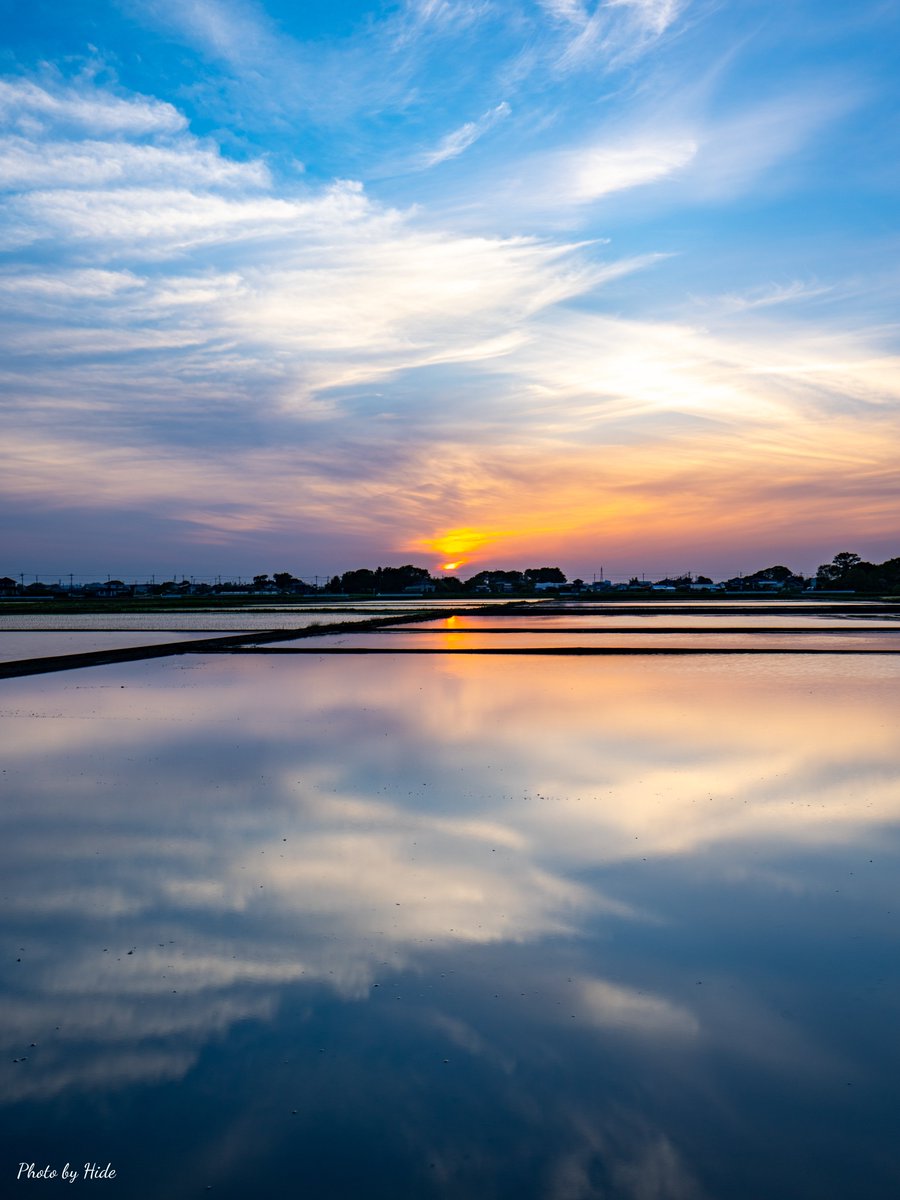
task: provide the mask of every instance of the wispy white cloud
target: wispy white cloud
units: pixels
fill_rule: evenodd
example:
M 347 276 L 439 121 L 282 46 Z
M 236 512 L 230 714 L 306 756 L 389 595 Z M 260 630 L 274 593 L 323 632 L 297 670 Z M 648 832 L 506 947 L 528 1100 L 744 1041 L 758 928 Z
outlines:
M 797 178 L 798 160 L 814 151 L 824 134 L 860 104 L 860 96 L 848 87 L 827 95 L 816 87 L 759 102 L 753 101 L 729 113 L 714 116 L 695 111 L 694 103 L 670 105 L 664 116 L 636 112 L 630 123 L 591 132 L 568 144 L 523 154 L 513 161 L 486 167 L 482 185 L 491 212 L 528 221 L 547 220 L 561 224 L 580 218 L 577 210 L 640 188 L 645 211 L 725 204 L 736 197 L 789 189 Z
M 159 181 L 167 186 L 232 187 L 262 187 L 271 182 L 268 169 L 262 161 L 242 162 L 225 159 L 216 148 L 207 148 L 185 135 L 176 146 L 146 145 L 91 138 L 76 142 L 42 141 L 17 136 L 0 139 L 0 189 L 27 190 L 56 186 L 63 180 L 68 189 L 80 187 L 114 187 L 120 184 L 134 185 Z
M 667 139 L 652 139 L 585 147 L 562 155 L 557 160 L 561 202 L 580 204 L 591 202 L 612 193 L 657 182 L 680 171 L 695 158 L 698 148 L 697 143 L 689 137 L 674 137 Z
M 439 28 L 452 28 L 456 30 L 468 27 L 490 12 L 491 6 L 487 0 L 407 0 L 407 14 L 420 26 L 435 26 Z
M 728 293 L 710 298 L 708 303 L 721 311 L 738 313 L 784 305 L 789 305 L 808 300 L 816 299 L 834 293 L 834 285 L 822 285 L 793 281 L 789 284 L 767 285 L 760 286 L 743 293 Z
M 0 273 L 0 291 L 15 297 L 19 304 L 24 299 L 69 301 L 113 297 L 128 289 L 145 286 L 145 281 L 131 272 L 100 269 L 60 270 L 55 272 L 23 271 Z
M 680 15 L 682 6 L 679 0 L 599 0 L 592 10 L 577 0 L 542 0 L 542 6 L 562 29 L 568 31 L 564 46 L 557 56 L 555 66 L 563 72 L 582 69 L 597 62 L 616 67 L 637 57 L 664 34 Z
M 684 7 L 682 0 L 606 0 L 610 8 L 624 8 L 631 11 L 639 25 L 655 36 L 659 36 L 678 18 Z
M 177 29 L 207 53 L 237 68 L 256 67 L 268 57 L 277 63 L 282 60 L 291 41 L 267 15 L 261 6 L 251 0 L 133 0 L 132 7 L 146 18 Z
M 168 103 L 149 97 L 120 97 L 87 81 L 76 84 L 43 85 L 26 79 L 0 80 L 0 115 L 7 125 L 33 136 L 49 128 L 68 128 L 75 131 L 88 130 L 92 136 L 119 135 L 139 136 L 183 131 L 187 124 L 185 117 Z
M 574 26 L 583 31 L 593 28 L 595 34 L 604 9 L 625 9 L 638 25 L 658 36 L 676 20 L 684 6 L 681 0 L 604 0 L 594 5 L 593 13 L 582 0 L 539 0 L 540 5 L 554 20 Z
M 788 168 L 787 181 L 793 183 L 793 161 L 842 118 L 859 106 L 862 96 L 859 89 L 844 81 L 838 86 L 836 80 L 828 90 L 818 86 L 782 94 L 749 104 L 719 117 L 698 119 L 695 123 L 699 143 L 695 166 L 688 179 L 688 190 L 701 199 L 719 202 L 744 193 L 768 175 L 781 168 Z
M 405 109 L 418 91 L 413 81 L 427 55 L 424 47 L 431 39 L 468 24 L 476 16 L 475 6 L 435 0 L 409 6 L 381 20 L 369 20 L 361 34 L 327 42 L 299 40 L 288 32 L 253 0 L 131 0 L 131 9 L 148 22 L 196 50 L 219 71 L 210 82 L 202 74 L 195 85 L 212 105 L 228 94 L 228 113 L 241 112 L 241 124 L 270 128 L 273 120 L 283 127 L 299 115 L 330 127 L 384 109 Z
M 642 127 L 608 133 L 602 137 L 583 137 L 580 142 L 563 148 L 553 148 L 524 155 L 512 163 L 504 161 L 486 167 L 480 179 L 488 214 L 496 221 L 499 213 L 507 223 L 560 225 L 582 224 L 591 205 L 636 189 L 660 189 L 652 194 L 663 204 L 687 178 L 700 150 L 700 143 L 690 130 L 678 128 L 651 130 Z
M 587 24 L 589 18 L 587 10 L 581 0 L 539 0 L 541 8 L 556 20 L 573 24 L 582 27 Z
M 20 202 L 11 204 L 7 245 L 26 244 L 51 236 L 75 243 L 92 243 L 99 249 L 127 245 L 129 256 L 155 258 L 197 246 L 244 240 L 265 241 L 303 227 L 327 226 L 348 218 L 364 206 L 354 189 L 338 186 L 307 201 L 291 201 L 268 196 L 255 199 L 229 197 L 174 188 L 123 188 L 115 191 L 73 190 L 34 191 Z
M 481 116 L 477 121 L 467 122 L 443 138 L 435 149 L 425 154 L 422 161 L 425 167 L 430 167 L 459 156 L 502 119 L 506 118 L 511 112 L 509 104 L 504 101 Z

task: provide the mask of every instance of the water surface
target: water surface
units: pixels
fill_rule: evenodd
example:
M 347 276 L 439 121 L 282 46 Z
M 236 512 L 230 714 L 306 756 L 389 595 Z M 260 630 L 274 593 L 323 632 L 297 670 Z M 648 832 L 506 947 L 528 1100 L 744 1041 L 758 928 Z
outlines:
M 0 682 L 6 864 L 3 892 L 3 1162 L 111 1160 L 119 1175 L 108 1193 L 132 1197 L 307 1195 L 315 1197 L 696 1200 L 882 1200 L 900 1185 L 897 912 L 900 662 L 886 657 L 540 659 L 321 656 L 181 657 Z

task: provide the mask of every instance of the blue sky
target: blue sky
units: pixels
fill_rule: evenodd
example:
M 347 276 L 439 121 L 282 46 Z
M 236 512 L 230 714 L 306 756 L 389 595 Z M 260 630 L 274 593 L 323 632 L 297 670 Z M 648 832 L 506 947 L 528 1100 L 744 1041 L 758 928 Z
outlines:
M 462 570 L 556 562 L 573 574 L 751 570 L 778 561 L 806 571 L 845 548 L 878 560 L 898 553 L 898 83 L 899 16 L 894 4 L 809 2 L 416 0 L 391 6 L 250 0 L 0 0 L 6 38 L 0 65 L 3 433 L 0 460 L 6 573 L 233 574 L 286 569 L 305 576 L 388 562 L 463 560 Z

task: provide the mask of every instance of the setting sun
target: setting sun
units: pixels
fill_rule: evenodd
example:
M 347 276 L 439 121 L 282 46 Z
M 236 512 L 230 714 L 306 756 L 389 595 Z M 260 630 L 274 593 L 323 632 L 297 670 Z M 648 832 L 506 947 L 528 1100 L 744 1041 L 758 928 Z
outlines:
M 467 564 L 476 552 L 494 544 L 505 536 L 505 532 L 497 529 L 469 527 L 458 527 L 441 533 L 433 537 L 420 539 L 411 544 L 411 548 L 423 549 L 439 555 L 447 555 L 447 561 L 439 563 L 439 569 L 443 571 L 455 570 Z

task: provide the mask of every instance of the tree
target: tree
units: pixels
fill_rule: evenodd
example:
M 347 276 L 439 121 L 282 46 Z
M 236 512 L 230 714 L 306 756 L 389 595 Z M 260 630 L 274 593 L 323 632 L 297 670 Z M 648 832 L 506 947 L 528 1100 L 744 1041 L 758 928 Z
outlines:
M 415 566 L 411 564 L 406 564 L 399 567 L 380 567 L 375 570 L 377 592 L 399 593 L 410 587 L 427 583 L 430 579 L 430 572 L 425 568 Z
M 778 565 L 759 570 L 745 577 L 748 581 L 771 581 L 783 583 L 795 576 L 792 570 L 783 565 Z
M 883 593 L 896 594 L 900 589 L 900 558 L 889 559 L 879 565 L 862 560 L 859 555 L 848 552 L 843 552 L 835 556 L 833 562 L 819 567 L 817 574 L 817 586 L 824 588 L 835 588 L 873 594 Z
M 829 586 L 844 585 L 845 579 L 849 572 L 862 563 L 861 557 L 853 552 L 841 552 L 835 555 L 831 563 L 821 565 L 817 571 L 817 582 L 819 586 Z
M 469 590 L 483 589 L 487 587 L 492 590 L 501 591 L 520 590 L 525 584 L 523 572 L 515 570 L 483 570 L 471 577 L 466 583 Z
M 435 595 L 459 595 L 464 591 L 463 584 L 459 578 L 455 576 L 442 575 L 434 579 Z
M 566 576 L 559 567 L 549 567 L 546 566 L 538 568 L 530 568 L 525 570 L 524 575 L 525 579 L 532 583 L 555 583 L 564 584 L 566 581 Z
M 839 567 L 842 572 L 848 571 L 863 561 L 859 555 L 852 552 L 841 552 L 834 556 L 834 565 Z
M 376 592 L 377 582 L 376 573 L 369 569 L 365 568 L 345 572 L 342 576 L 342 586 L 344 591 L 348 593 L 372 593 Z

